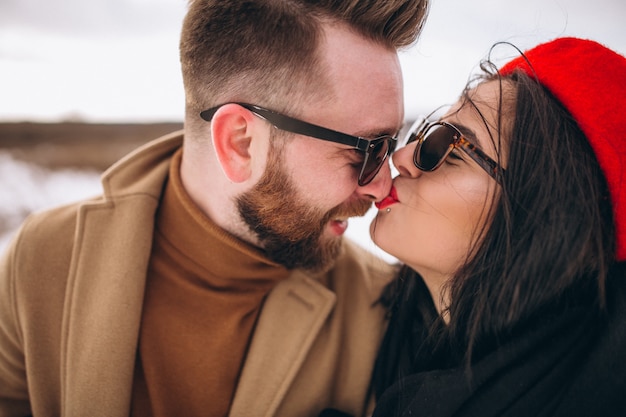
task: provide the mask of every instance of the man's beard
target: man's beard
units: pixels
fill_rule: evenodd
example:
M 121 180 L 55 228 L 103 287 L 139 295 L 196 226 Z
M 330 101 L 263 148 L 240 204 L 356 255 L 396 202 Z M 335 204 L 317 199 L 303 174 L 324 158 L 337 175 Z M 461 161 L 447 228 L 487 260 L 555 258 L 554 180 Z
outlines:
M 371 201 L 359 200 L 351 204 L 340 205 L 327 212 L 310 206 L 299 200 L 296 187 L 282 167 L 282 151 L 275 146 L 271 146 L 267 168 L 259 183 L 251 190 L 240 196 L 237 201 L 240 216 L 258 238 L 268 258 L 290 269 L 299 267 L 313 271 L 325 270 L 331 266 L 341 251 L 342 240 L 340 236 L 324 239 L 323 234 L 329 220 L 364 215 L 371 206 Z

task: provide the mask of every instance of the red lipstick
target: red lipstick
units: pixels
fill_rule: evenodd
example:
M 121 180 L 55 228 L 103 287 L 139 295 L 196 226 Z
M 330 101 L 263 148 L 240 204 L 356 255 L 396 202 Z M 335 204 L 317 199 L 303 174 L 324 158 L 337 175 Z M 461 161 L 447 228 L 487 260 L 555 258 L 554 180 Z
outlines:
M 397 202 L 398 202 L 397 196 L 397 192 L 394 186 L 392 186 L 389 195 L 379 202 L 376 202 L 375 205 L 377 209 L 381 210 L 386 208 Z

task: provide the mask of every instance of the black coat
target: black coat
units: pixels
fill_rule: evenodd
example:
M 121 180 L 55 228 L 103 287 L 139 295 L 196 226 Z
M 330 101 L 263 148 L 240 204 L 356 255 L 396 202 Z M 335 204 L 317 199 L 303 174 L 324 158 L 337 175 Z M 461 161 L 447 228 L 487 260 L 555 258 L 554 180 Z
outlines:
M 626 416 L 626 277 L 618 277 L 607 285 L 607 312 L 601 312 L 593 302 L 581 303 L 574 308 L 549 308 L 520 326 L 506 342 L 483 355 L 469 366 L 461 364 L 451 366 L 437 349 L 421 349 L 421 357 L 412 373 L 396 381 L 380 397 L 373 417 L 413 416 L 438 417 L 502 416 L 515 417 L 557 416 L 570 417 Z M 382 350 L 381 355 L 390 355 L 389 351 Z M 392 317 L 390 332 L 395 328 Z

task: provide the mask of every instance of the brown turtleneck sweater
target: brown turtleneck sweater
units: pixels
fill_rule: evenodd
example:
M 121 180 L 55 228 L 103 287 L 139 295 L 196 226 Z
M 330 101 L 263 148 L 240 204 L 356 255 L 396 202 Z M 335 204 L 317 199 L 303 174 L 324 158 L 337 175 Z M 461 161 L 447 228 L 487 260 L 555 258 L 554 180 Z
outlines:
M 131 416 L 227 416 L 256 320 L 265 296 L 278 281 L 287 277 L 288 270 L 266 259 L 260 251 L 231 235 L 213 223 L 191 200 L 182 187 L 179 170 L 182 152 L 178 151 L 172 161 L 170 174 L 156 218 L 152 252 L 148 272 L 133 390 Z

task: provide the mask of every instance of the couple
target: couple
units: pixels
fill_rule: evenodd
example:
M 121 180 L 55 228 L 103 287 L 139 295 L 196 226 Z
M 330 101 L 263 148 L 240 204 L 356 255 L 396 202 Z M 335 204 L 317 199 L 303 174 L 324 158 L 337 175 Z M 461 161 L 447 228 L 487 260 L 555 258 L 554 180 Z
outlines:
M 392 183 L 388 162 L 403 120 L 401 75 L 395 50 L 415 41 L 426 11 L 425 1 L 355 2 L 249 2 L 194 0 L 183 25 L 180 55 L 186 92 L 185 130 L 156 141 L 125 158 L 103 175 L 104 196 L 30 217 L 0 261 L 0 415 L 156 415 L 315 416 L 322 412 L 364 416 L 373 411 L 370 390 L 376 391 L 375 416 L 420 415 L 600 415 L 620 409 L 624 387 L 624 292 L 622 260 L 626 259 L 623 180 L 625 160 L 618 121 L 624 116 L 624 59 L 597 44 L 565 38 L 538 47 L 467 90 L 443 118 L 414 126 L 407 142 L 391 156 L 400 174 Z M 362 214 L 375 201 L 381 209 L 370 230 L 374 241 L 406 265 L 398 272 L 343 239 L 347 217 Z

